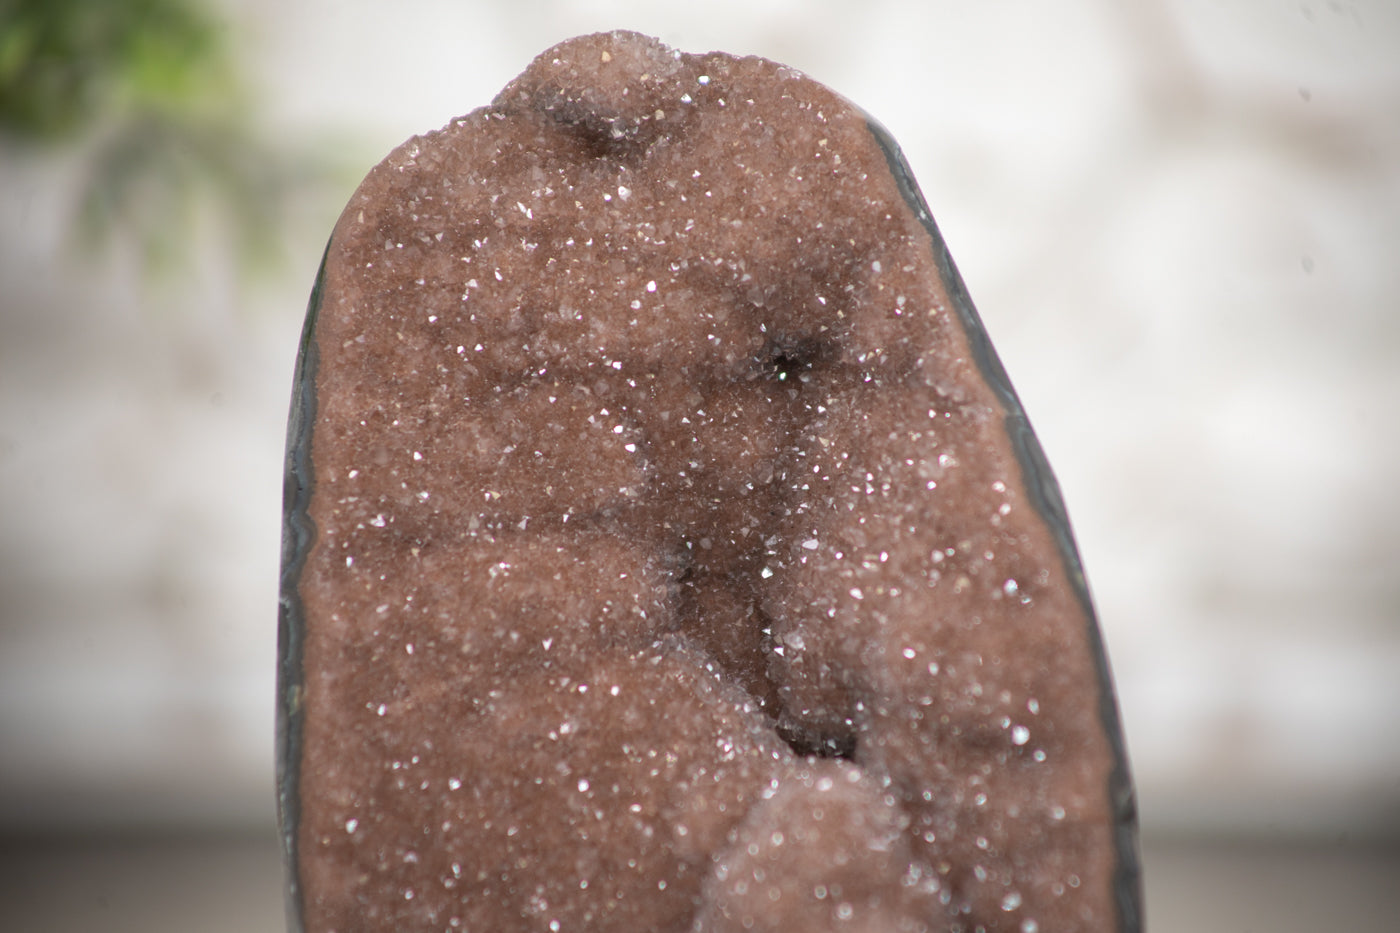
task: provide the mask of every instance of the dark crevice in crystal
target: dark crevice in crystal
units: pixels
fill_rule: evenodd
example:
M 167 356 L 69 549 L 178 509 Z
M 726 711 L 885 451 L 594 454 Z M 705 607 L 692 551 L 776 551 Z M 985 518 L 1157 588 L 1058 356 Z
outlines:
M 810 732 L 780 721 L 777 727 L 779 736 L 799 757 L 835 758 L 853 760 L 855 756 L 857 741 L 854 731 L 836 735 L 815 735 Z
M 778 339 L 770 346 L 761 362 L 762 377 L 770 380 L 791 385 L 805 381 L 804 376 L 825 361 L 829 354 L 823 346 L 812 340 L 783 341 Z

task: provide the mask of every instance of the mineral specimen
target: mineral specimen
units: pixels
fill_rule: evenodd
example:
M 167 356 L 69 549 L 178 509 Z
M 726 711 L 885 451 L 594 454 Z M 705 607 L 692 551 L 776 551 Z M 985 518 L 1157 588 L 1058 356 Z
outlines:
M 1092 609 L 1056 485 L 897 146 L 866 114 L 798 72 L 759 58 L 681 54 L 639 34 L 611 33 L 570 40 L 544 53 L 490 105 L 401 146 L 368 175 L 335 227 L 307 316 L 291 417 L 281 627 L 280 799 L 294 929 L 329 931 L 1133 931 L 1139 927 L 1132 800 L 1115 704 Z

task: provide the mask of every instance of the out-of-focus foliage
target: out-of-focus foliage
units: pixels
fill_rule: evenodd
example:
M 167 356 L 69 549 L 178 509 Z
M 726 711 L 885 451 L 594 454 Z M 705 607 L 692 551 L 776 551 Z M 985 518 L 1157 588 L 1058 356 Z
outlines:
M 230 49 L 230 31 L 196 0 L 0 0 L 0 140 L 12 146 L 77 149 L 84 166 L 74 220 L 78 242 L 98 250 L 118 244 L 136 249 L 148 273 L 178 269 L 190 256 L 194 225 L 207 215 L 233 250 L 244 272 L 260 269 L 280 256 L 285 216 L 292 196 L 325 179 L 326 166 L 285 146 L 268 144 L 253 131 L 249 100 Z
M 219 29 L 211 18 L 187 0 L 0 0 L 0 128 L 13 135 L 55 142 L 91 130 L 91 122 L 116 111 L 155 111 L 179 119 L 195 111 L 212 109 L 236 95 L 236 82 Z

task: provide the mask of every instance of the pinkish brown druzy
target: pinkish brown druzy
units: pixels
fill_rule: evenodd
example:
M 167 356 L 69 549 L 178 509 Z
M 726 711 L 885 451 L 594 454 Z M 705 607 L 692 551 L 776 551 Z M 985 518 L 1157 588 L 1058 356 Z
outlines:
M 294 919 L 309 933 L 364 931 L 1124 931 L 1137 929 L 1131 805 L 1114 704 L 1092 614 L 1052 479 L 896 149 L 859 109 L 795 71 L 759 58 L 681 54 L 634 33 L 572 39 L 544 53 L 490 105 L 403 145 L 370 173 L 335 226 L 308 324 L 293 437 L 293 542 L 284 589 L 284 768 Z

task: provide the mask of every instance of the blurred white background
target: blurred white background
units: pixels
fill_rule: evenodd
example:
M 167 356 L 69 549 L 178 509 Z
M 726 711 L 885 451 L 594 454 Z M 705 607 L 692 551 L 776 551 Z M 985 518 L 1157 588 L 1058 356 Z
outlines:
M 68 247 L 79 157 L 0 147 L 0 825 L 0 833 L 171 828 L 270 832 L 273 816 L 272 738 L 281 458 L 297 331 L 324 239 L 358 178 L 400 141 L 484 104 L 537 54 L 567 36 L 610 28 L 638 28 L 685 50 L 760 54 L 796 66 L 866 108 L 899 139 L 1062 484 L 1095 595 L 1117 682 L 1147 839 L 1221 838 L 1394 847 L 1400 833 L 1400 9 L 1392 0 L 1101 0 L 944 2 L 747 0 L 706 3 L 228 0 L 215 10 L 250 88 L 255 127 L 274 139 L 331 152 L 349 170 L 301 198 L 280 234 L 286 254 L 280 270 L 250 283 L 228 256 L 216 225 L 196 213 L 189 264 L 153 283 L 119 242 L 86 259 Z

